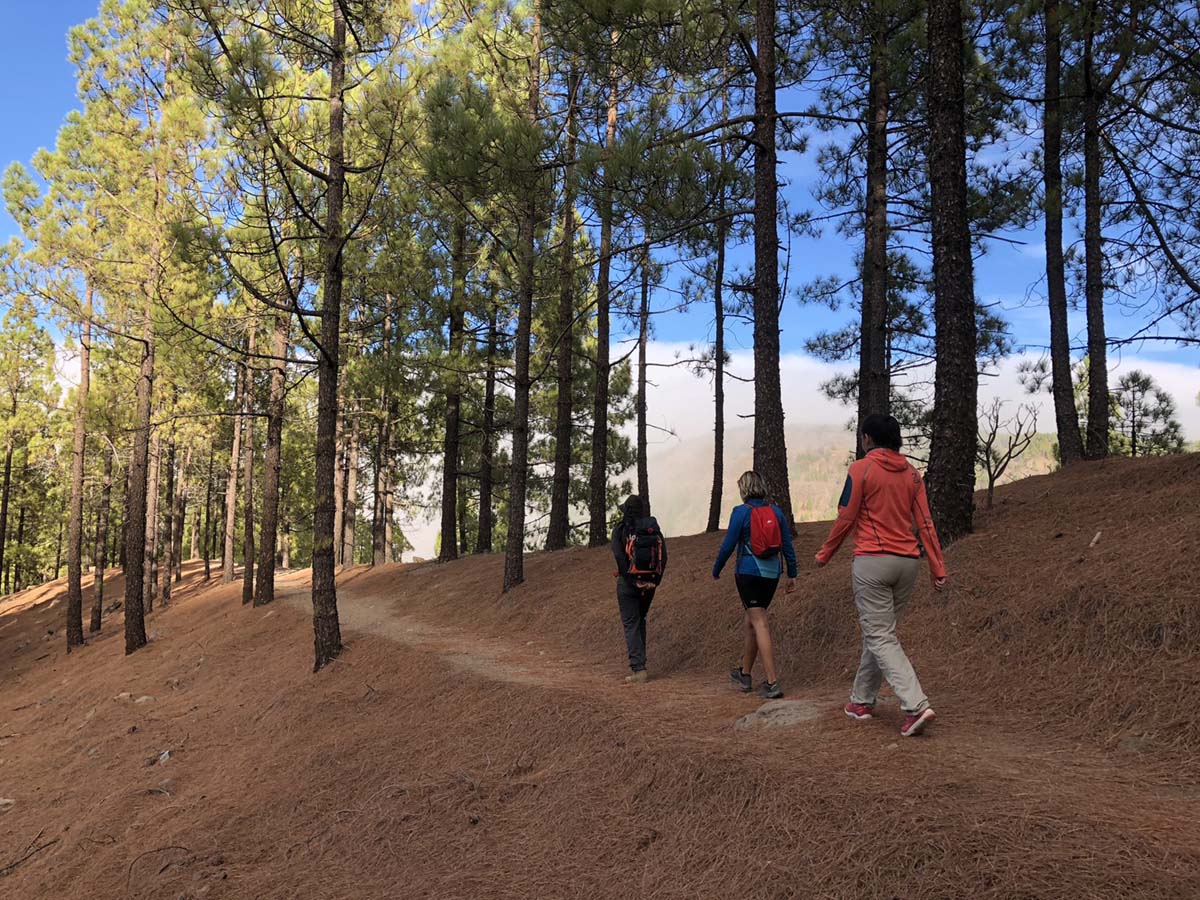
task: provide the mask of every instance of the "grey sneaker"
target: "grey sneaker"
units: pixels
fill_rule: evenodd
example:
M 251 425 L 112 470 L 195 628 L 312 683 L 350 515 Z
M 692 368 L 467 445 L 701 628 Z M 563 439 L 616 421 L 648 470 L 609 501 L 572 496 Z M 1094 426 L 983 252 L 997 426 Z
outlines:
M 774 682 L 768 682 L 764 681 L 759 688 L 759 696 L 765 699 L 775 699 L 782 698 L 783 694 L 778 681 Z
M 730 679 L 742 693 L 748 693 L 752 691 L 752 680 L 750 675 L 744 672 L 740 666 L 730 669 Z

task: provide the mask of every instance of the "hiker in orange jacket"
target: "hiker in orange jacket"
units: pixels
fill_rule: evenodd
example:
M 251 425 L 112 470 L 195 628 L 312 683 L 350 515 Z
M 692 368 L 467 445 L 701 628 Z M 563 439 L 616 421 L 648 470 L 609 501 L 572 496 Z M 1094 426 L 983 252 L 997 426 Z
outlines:
M 882 677 L 886 677 L 900 703 L 905 719 L 900 733 L 907 737 L 920 733 L 936 716 L 895 633 L 918 575 L 922 544 L 928 559 L 934 588 L 942 591 L 947 579 L 940 543 L 930 515 L 925 486 L 920 474 L 900 452 L 901 436 L 899 422 L 890 415 L 871 414 L 863 422 L 861 439 L 867 455 L 850 466 L 835 522 L 824 545 L 815 556 L 818 567 L 828 563 L 852 527 L 855 531 L 852 585 L 863 638 L 861 656 L 849 703 L 844 707 L 845 715 L 857 720 L 871 719 Z

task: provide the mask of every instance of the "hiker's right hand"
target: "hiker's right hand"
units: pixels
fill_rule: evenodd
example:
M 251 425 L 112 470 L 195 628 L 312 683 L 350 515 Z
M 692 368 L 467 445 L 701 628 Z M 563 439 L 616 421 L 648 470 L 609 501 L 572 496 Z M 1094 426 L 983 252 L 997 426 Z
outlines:
M 947 577 L 933 578 L 933 586 L 936 591 L 942 591 L 945 589 L 947 582 Z
M 789 578 L 785 591 L 786 593 L 790 594 L 794 592 L 796 588 L 796 578 Z

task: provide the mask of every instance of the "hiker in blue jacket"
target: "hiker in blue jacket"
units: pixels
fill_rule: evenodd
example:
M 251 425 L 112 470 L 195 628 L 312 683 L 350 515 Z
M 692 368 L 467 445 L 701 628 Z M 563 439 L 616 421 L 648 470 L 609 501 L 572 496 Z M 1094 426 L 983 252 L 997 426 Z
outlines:
M 788 579 L 787 593 L 794 591 L 797 565 L 790 529 L 780 508 L 769 501 L 766 483 L 758 473 L 748 470 L 737 481 L 743 504 L 733 509 L 727 531 L 713 566 L 713 578 L 718 580 L 725 564 L 736 549 L 735 583 L 745 611 L 745 639 L 741 664 L 730 671 L 730 679 L 745 694 L 752 690 L 751 672 L 756 658 L 761 655 L 767 679 L 759 688 L 760 695 L 769 699 L 783 697 L 777 674 L 767 612 L 776 591 L 785 560 Z

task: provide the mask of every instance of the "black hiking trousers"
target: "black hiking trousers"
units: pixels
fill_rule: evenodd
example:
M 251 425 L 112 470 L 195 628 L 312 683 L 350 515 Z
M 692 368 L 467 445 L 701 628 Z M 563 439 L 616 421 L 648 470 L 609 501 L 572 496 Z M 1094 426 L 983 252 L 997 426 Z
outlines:
M 625 577 L 618 579 L 617 598 L 626 641 L 630 668 L 634 673 L 646 669 L 646 618 L 656 589 L 642 590 L 638 588 Z

